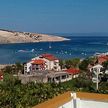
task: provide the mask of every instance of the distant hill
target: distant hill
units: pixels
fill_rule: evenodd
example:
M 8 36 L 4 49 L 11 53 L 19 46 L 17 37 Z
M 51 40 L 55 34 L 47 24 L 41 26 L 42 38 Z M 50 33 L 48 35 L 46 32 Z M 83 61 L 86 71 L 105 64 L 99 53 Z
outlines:
M 41 42 L 56 41 L 60 41 L 69 40 L 67 39 L 62 37 L 50 35 L 44 34 L 33 33 L 27 32 L 22 32 L 12 31 L 8 30 L 0 29 L 0 44 L 15 43 L 21 43 L 36 42 Z

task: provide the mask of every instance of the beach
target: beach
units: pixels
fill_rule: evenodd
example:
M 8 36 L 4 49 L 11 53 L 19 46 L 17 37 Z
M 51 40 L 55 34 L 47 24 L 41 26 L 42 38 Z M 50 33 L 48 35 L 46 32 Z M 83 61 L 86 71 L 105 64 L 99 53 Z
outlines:
M 0 64 L 0 70 L 7 66 L 6 64 Z

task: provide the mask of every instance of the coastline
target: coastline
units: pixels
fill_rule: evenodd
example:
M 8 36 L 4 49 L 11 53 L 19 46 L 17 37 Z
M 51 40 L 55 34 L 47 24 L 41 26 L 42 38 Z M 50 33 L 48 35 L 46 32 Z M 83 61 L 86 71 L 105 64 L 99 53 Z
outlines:
M 0 70 L 6 67 L 7 66 L 12 66 L 14 64 L 0 64 Z
M 7 64 L 0 64 L 0 70 L 9 65 Z
M 43 34 L 34 33 L 22 32 L 18 32 L 12 31 L 0 30 L 0 44 L 4 44 L 19 43 L 29 43 L 44 42 L 55 42 L 66 41 L 70 40 L 70 39 L 62 37 L 63 36 L 58 36 Z

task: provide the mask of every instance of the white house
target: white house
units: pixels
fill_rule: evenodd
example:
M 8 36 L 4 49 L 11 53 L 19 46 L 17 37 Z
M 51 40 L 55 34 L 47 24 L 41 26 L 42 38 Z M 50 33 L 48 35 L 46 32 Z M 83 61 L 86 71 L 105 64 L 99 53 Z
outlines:
M 59 59 L 54 56 L 51 54 L 43 54 L 39 56 L 34 58 L 29 62 L 27 62 L 24 66 L 24 73 L 28 73 L 38 70 L 38 71 L 41 70 L 47 70 L 60 71 L 61 69 L 59 65 Z
M 73 77 L 71 78 L 77 78 L 79 76 L 80 72 L 80 70 L 75 68 L 71 68 L 69 69 L 63 70 L 68 73 Z
M 47 75 L 48 81 L 49 82 L 56 82 L 54 83 L 64 82 L 68 81 L 72 79 L 72 75 L 66 72 L 62 71 L 58 72 L 51 72 Z

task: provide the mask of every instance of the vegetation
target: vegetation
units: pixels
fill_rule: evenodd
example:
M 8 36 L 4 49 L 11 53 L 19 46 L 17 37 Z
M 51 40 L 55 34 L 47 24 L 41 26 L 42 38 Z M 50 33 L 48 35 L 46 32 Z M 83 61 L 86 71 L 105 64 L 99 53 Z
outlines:
M 96 58 L 92 57 L 88 58 L 87 58 L 83 60 L 82 61 L 79 65 L 79 68 L 82 70 L 87 71 L 89 63 L 90 64 L 92 65 L 95 64 L 96 61 L 97 63 Z
M 62 69 L 65 68 L 69 69 L 70 68 L 78 68 L 80 63 L 80 59 L 78 58 L 72 58 L 74 59 L 61 60 L 60 61 L 60 65 Z
M 66 88 L 60 84 L 50 83 L 42 84 L 44 83 L 38 83 L 36 84 L 33 82 L 23 85 L 18 79 L 7 73 L 6 73 L 4 77 L 4 81 L 2 82 L 0 82 L 0 104 L 1 108 L 27 108 L 31 107 L 35 105 L 51 98 L 52 98 L 57 95 L 65 92 L 66 90 L 67 92 L 67 88 Z
M 16 65 L 8 66 L 2 70 L 4 73 L 4 80 L 0 82 L 0 107 L 3 108 L 29 108 L 33 106 L 51 98 L 67 91 L 80 91 L 93 92 L 104 93 L 108 94 L 108 82 L 107 82 L 104 80 L 102 80 L 99 84 L 99 91 L 96 91 L 95 87 L 96 85 L 87 77 L 89 76 L 88 73 L 87 68 L 90 62 L 92 64 L 94 59 L 88 58 L 80 62 L 80 60 L 79 59 L 75 59 L 60 61 L 60 65 L 62 68 L 66 68 L 76 67 L 81 69 L 79 77 L 66 82 L 57 84 L 53 83 L 36 83 L 32 82 L 25 84 L 21 84 L 21 81 L 16 77 L 12 75 L 14 74 L 18 74 L 19 72 L 23 72 L 23 65 L 19 63 L 14 64 Z M 105 67 L 107 67 L 108 66 L 107 63 L 104 63 Z M 107 76 L 105 75 L 106 76 L 102 78 L 104 78 Z
M 106 69 L 108 69 L 108 61 L 106 61 L 102 63 L 103 67 Z
M 81 91 L 92 92 L 97 92 L 97 91 L 95 91 L 95 86 L 91 81 L 86 79 L 86 78 L 81 77 L 74 79 L 71 80 L 66 82 L 57 84 L 53 83 L 47 83 L 45 84 L 41 83 L 37 83 L 31 82 L 24 85 L 25 84 L 21 84 L 21 83 L 18 79 L 7 73 L 6 72 L 5 77 L 3 82 L 0 82 L 0 104 L 1 108 L 29 108 L 44 101 L 54 97 L 54 96 L 58 96 L 56 95 L 63 93 L 67 91 Z M 103 85 L 101 82 L 102 86 L 100 86 L 100 91 L 98 91 L 100 93 L 108 93 L 107 89 L 108 83 L 104 83 Z
M 23 73 L 23 64 L 22 64 L 18 62 L 16 64 L 11 66 L 7 66 L 3 69 L 2 70 L 4 73 L 13 74 Z

